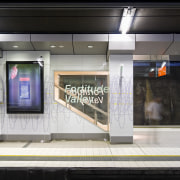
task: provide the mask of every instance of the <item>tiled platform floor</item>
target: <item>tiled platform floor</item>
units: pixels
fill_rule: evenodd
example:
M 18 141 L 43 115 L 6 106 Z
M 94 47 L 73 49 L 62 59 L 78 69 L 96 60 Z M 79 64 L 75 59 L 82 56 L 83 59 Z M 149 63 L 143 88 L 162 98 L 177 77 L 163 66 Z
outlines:
M 117 144 L 113 145 L 109 143 L 109 141 L 64 141 L 53 141 L 45 143 L 37 142 L 0 142 L 0 167 L 180 167 L 180 128 L 134 128 L 134 144 Z

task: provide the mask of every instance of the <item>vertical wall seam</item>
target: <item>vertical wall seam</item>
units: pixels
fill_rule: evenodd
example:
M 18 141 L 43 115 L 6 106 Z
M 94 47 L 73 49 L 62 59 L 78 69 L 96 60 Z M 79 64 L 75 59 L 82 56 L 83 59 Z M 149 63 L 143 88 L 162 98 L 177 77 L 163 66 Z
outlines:
M 109 48 L 109 33 L 108 36 L 108 43 L 106 51 L 106 62 L 109 62 L 109 50 L 108 52 Z
M 30 36 L 30 43 L 32 46 L 34 51 L 36 51 L 36 50 L 32 42 L 31 37 L 31 33 Z
M 174 42 L 174 35 L 173 33 L 173 37 L 172 41 L 162 54 L 163 56 L 165 54 Z
M 75 54 L 74 41 L 74 34 L 72 34 L 72 45 L 73 51 L 73 55 L 75 55 Z

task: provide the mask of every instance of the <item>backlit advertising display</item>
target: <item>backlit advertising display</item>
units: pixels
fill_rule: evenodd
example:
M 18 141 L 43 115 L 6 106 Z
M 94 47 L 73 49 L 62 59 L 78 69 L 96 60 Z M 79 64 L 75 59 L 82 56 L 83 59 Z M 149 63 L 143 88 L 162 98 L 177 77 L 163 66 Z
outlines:
M 43 87 L 43 61 L 30 61 L 26 62 L 18 61 L 8 61 L 6 64 L 6 70 L 7 92 L 7 113 L 43 113 L 44 109 L 44 103 L 43 96 L 44 98 Z

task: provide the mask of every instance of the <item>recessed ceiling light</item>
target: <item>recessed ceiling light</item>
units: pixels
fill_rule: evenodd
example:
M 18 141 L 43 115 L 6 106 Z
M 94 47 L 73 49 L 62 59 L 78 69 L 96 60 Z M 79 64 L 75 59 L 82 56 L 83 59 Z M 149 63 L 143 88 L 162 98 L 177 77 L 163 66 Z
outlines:
M 62 45 L 60 45 L 59 48 L 64 48 L 64 46 Z
M 91 45 L 88 45 L 88 48 L 93 48 L 95 46 Z
M 49 46 L 52 48 L 53 48 L 57 47 L 54 45 Z
M 14 48 L 18 48 L 20 46 L 16 45 L 11 46 Z

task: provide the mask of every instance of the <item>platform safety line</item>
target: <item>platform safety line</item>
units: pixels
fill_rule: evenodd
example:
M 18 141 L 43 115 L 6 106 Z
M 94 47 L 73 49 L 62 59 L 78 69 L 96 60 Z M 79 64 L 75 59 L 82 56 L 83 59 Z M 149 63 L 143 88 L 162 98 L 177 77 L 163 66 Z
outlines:
M 84 156 L 80 155 L 68 155 L 70 156 L 66 155 L 65 156 L 59 155 L 0 155 L 0 157 L 180 157 L 180 155 L 89 155 L 85 156 L 84 154 Z
M 161 129 L 165 128 L 163 129 L 167 128 L 171 129 L 172 128 L 179 129 L 180 127 L 180 126 L 173 127 L 169 126 L 166 127 L 162 126 L 143 126 L 145 127 L 139 126 L 134 126 L 132 127 L 136 129 L 137 128 L 163 128 Z

